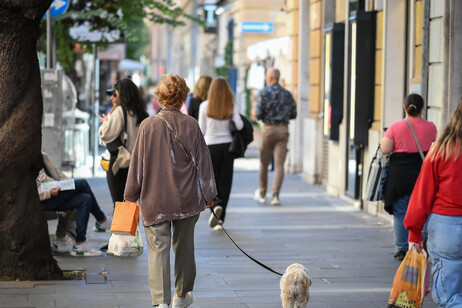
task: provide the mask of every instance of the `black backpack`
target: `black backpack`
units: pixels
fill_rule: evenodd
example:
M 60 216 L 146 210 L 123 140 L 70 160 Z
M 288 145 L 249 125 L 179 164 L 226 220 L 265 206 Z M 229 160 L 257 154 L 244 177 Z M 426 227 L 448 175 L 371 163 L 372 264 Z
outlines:
M 244 116 L 240 114 L 241 119 L 243 122 L 243 128 L 239 131 L 237 129 L 233 120 L 230 120 L 230 129 L 233 139 L 230 145 L 229 150 L 233 155 L 236 158 L 244 157 L 244 155 L 248 145 L 253 141 L 253 127 L 250 121 Z

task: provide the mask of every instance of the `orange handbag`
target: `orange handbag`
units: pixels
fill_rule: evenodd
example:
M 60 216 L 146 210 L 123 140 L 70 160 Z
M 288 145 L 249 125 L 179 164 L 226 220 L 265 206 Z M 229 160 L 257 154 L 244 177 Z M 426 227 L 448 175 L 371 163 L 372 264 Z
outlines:
M 139 212 L 139 208 L 136 202 L 125 201 L 127 202 L 116 202 L 115 207 L 111 228 L 111 232 L 118 234 L 127 235 L 131 234 L 131 235 L 135 236 L 136 231 L 138 223 Z

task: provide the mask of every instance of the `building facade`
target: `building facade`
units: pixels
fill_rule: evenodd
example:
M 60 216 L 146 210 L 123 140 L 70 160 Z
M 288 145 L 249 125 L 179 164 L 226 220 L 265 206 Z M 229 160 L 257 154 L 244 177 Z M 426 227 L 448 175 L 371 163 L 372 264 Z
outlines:
M 308 102 L 309 110 L 305 120 L 303 174 L 309 181 L 325 185 L 328 191 L 337 196 L 344 196 L 352 200 L 356 206 L 372 213 L 383 214 L 383 205 L 379 202 L 368 202 L 362 199 L 366 183 L 370 160 L 383 136 L 385 130 L 391 123 L 404 117 L 402 105 L 406 94 L 420 93 L 426 102 L 423 117 L 435 123 L 439 132 L 443 129 L 456 106 L 462 93 L 460 75 L 454 71 L 462 57 L 456 52 L 461 45 L 460 22 L 457 16 L 461 16 L 462 3 L 451 0 L 387 0 L 379 1 L 308 0 L 302 2 L 307 11 L 301 14 L 308 17 L 310 28 L 300 35 L 309 39 L 309 78 Z
M 204 20 L 214 26 L 207 30 L 191 23 L 187 27 L 170 29 L 166 26 L 156 26 L 161 33 L 155 43 L 158 49 L 156 63 L 165 63 L 165 72 L 179 73 L 187 78 L 191 86 L 202 73 L 214 76 L 223 72 L 231 83 L 241 110 L 252 116 L 252 109 L 258 90 L 264 86 L 264 70 L 274 65 L 281 70 L 281 83 L 296 97 L 299 117 L 290 124 L 291 135 L 287 163 L 288 172 L 299 173 L 310 182 L 322 185 L 333 195 L 350 199 L 358 207 L 372 213 L 383 214 L 383 205 L 379 202 L 367 202 L 362 198 L 371 158 L 383 136 L 385 128 L 404 116 L 402 105 L 406 94 L 419 93 L 424 97 L 426 104 L 423 116 L 436 124 L 438 131 L 442 130 L 453 112 L 462 93 L 461 75 L 457 69 L 462 61 L 462 54 L 458 52 L 462 44 L 461 22 L 462 2 L 457 0 L 231 0 L 212 1 L 190 0 L 180 2 L 185 10 L 193 15 L 199 12 Z

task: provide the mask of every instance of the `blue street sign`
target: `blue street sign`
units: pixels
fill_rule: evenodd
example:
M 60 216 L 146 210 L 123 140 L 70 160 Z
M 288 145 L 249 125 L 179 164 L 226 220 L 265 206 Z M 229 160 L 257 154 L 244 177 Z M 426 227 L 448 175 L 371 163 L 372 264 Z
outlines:
M 66 12 L 69 6 L 70 0 L 54 0 L 51 5 L 50 8 L 50 15 L 51 17 L 55 17 Z M 45 13 L 44 17 L 47 17 L 47 13 Z
M 241 32 L 244 33 L 272 33 L 274 27 L 272 22 L 241 22 Z

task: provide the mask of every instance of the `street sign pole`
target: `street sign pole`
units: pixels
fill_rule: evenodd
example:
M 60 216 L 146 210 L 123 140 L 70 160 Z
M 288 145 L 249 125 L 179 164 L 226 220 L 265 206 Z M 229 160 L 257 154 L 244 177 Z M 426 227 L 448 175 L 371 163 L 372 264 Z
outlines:
M 70 0 L 54 0 L 48 10 L 46 14 L 46 31 L 47 35 L 46 60 L 46 69 L 50 69 L 54 67 L 56 62 L 56 45 L 54 39 L 51 29 L 51 17 L 55 17 L 66 12 L 69 6 Z
M 51 69 L 51 19 L 50 8 L 48 9 L 47 20 L 46 30 L 47 32 L 47 37 L 46 44 L 47 42 L 46 57 L 46 67 L 47 69 Z
M 93 161 L 93 165 L 92 172 L 94 177 L 96 175 L 97 167 L 97 163 L 96 158 L 98 154 L 99 146 L 99 133 L 98 135 L 99 120 L 96 114 L 99 114 L 99 103 L 100 71 L 100 62 L 98 58 L 98 48 L 95 43 L 94 46 L 94 89 L 93 116 L 94 137 L 93 140 L 93 155 L 92 159 Z

